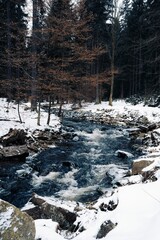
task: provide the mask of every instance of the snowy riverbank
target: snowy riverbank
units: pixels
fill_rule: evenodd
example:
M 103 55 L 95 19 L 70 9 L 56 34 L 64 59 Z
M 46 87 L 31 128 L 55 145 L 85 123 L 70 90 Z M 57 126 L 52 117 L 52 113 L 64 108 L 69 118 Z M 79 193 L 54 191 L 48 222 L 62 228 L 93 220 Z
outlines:
M 50 220 L 35 220 L 36 226 L 36 239 L 47 240 L 60 240 L 69 239 L 82 240 L 86 239 L 90 240 L 94 240 L 99 237 L 98 233 L 110 220 L 115 227 L 102 239 L 111 240 L 149 240 L 152 238 L 155 240 L 159 240 L 159 231 L 160 219 L 159 215 L 160 193 L 158 190 L 160 187 L 160 142 L 158 142 L 157 146 L 148 146 L 145 150 L 145 158 L 151 158 L 154 162 L 145 170 L 156 169 L 155 175 L 158 180 L 154 182 L 148 180 L 145 184 L 140 181 L 141 177 L 140 175 L 131 176 L 133 181 L 131 182 L 141 182 L 139 184 L 129 185 L 118 187 L 112 192 L 107 192 L 95 202 L 90 204 L 90 206 L 79 203 L 77 208 L 77 203 L 70 201 L 64 201 L 53 198 L 44 198 L 48 203 L 58 206 L 76 213 L 77 217 L 75 224 L 77 228 L 76 232 L 72 232 L 60 229 L 57 230 L 57 223 Z M 108 106 L 108 103 L 104 102 L 99 105 L 84 103 L 82 109 L 77 110 L 77 116 L 81 114 L 86 114 L 88 120 L 92 114 L 96 118 L 100 117 L 104 118 L 110 116 L 110 118 L 119 120 L 132 123 L 132 126 L 136 125 L 136 121 L 141 118 L 145 119 L 149 124 L 156 123 L 159 127 L 160 121 L 160 108 L 145 107 L 141 104 L 134 106 L 123 101 L 115 101 L 113 107 Z M 13 102 L 9 104 L 4 99 L 0 99 L 0 120 L 1 124 L 0 131 L 0 136 L 6 134 L 10 128 L 18 128 L 27 130 L 29 135 L 30 134 L 37 129 L 43 130 L 45 128 L 58 130 L 61 127 L 59 118 L 53 114 L 51 116 L 51 121 L 50 126 L 46 126 L 47 118 L 47 114 L 43 109 L 41 112 L 41 126 L 37 126 L 37 114 L 30 111 L 27 103 L 21 105 L 20 110 L 23 123 L 21 125 L 18 121 L 17 107 Z M 118 206 L 111 211 L 107 208 L 109 201 Z M 71 105 L 66 105 L 65 109 L 71 109 Z M 127 179 L 124 179 L 124 185 L 127 184 Z M 160 129 L 158 128 L 155 130 L 160 134 Z M 90 111 L 91 115 L 87 115 Z
M 1 123 L 0 130 L 0 137 L 8 133 L 8 132 L 10 128 L 15 129 L 13 128 L 26 130 L 29 133 L 27 134 L 31 133 L 37 129 L 39 130 L 43 130 L 47 128 L 49 129 L 53 129 L 57 132 L 61 126 L 59 118 L 55 115 L 53 113 L 51 119 L 49 127 L 47 124 L 47 112 L 46 112 L 42 109 L 41 108 L 41 113 L 40 126 L 37 125 L 37 119 L 38 115 L 35 111 L 31 111 L 29 102 L 20 104 L 20 114 L 22 119 L 22 123 L 20 123 L 18 113 L 18 109 L 17 111 L 18 105 L 13 102 L 8 103 L 5 99 L 0 98 L 0 125 Z
M 158 123 L 160 126 L 160 108 L 156 107 L 152 107 L 144 106 L 143 103 L 134 105 L 127 103 L 123 100 L 119 100 L 114 102 L 112 107 L 108 105 L 108 102 L 102 102 L 101 104 L 87 103 L 83 103 L 81 108 L 75 111 L 71 111 L 74 113 L 70 113 L 70 116 L 75 116 L 77 117 L 82 116 L 86 116 L 86 119 L 90 120 L 103 119 L 105 122 L 105 118 L 109 116 L 111 123 L 114 118 L 119 123 L 126 122 L 130 122 L 134 126 L 140 119 L 145 117 L 148 123 Z M 40 126 L 37 125 L 37 117 L 38 117 L 36 112 L 30 110 L 30 103 L 24 103 L 20 104 L 20 112 L 22 120 L 22 123 L 19 122 L 18 112 L 17 110 L 18 106 L 13 102 L 7 103 L 6 99 L 0 98 L 0 121 L 1 125 L 0 130 L 0 137 L 8 132 L 10 128 L 16 128 L 25 129 L 29 132 L 32 132 L 37 129 L 42 130 L 46 128 L 53 129 L 58 131 L 61 125 L 60 120 L 55 114 L 51 114 L 51 120 L 49 126 L 47 124 L 47 112 L 43 109 L 41 109 L 41 115 Z M 63 109 L 68 110 L 72 110 L 72 104 L 63 105 Z M 59 106 L 54 106 L 55 109 Z

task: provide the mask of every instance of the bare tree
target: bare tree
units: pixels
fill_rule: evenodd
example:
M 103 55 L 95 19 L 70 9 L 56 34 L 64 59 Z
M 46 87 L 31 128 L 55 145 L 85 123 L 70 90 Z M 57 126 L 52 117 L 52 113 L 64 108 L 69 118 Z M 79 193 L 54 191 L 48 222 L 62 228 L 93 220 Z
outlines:
M 115 65 L 115 61 L 116 45 L 116 38 L 117 24 L 119 21 L 119 17 L 118 4 L 118 0 L 113 0 L 112 10 L 111 23 L 111 50 L 110 54 L 111 64 L 111 75 L 110 88 L 109 105 L 112 106 L 113 102 L 113 95 L 114 87 L 115 71 L 116 73 Z

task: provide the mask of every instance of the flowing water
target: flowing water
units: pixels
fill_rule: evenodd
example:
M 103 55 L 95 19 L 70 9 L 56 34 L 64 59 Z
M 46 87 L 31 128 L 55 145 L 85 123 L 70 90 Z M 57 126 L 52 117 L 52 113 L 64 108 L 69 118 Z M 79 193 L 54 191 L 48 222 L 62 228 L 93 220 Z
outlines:
M 115 185 L 120 177 L 126 173 L 130 166 L 131 159 L 122 159 L 117 157 L 115 153 L 118 150 L 122 150 L 130 152 L 128 134 L 126 130 L 121 127 L 106 126 L 85 121 L 81 121 L 65 120 L 62 132 L 64 134 L 70 133 L 68 139 L 59 143 L 58 146 L 50 148 L 34 156 L 27 158 L 25 163 L 19 164 L 0 166 L 0 174 L 1 178 L 0 183 L 0 197 L 14 204 L 19 207 L 23 206 L 31 196 L 33 192 L 43 196 L 54 196 L 60 198 L 86 202 L 95 200 L 104 192 Z

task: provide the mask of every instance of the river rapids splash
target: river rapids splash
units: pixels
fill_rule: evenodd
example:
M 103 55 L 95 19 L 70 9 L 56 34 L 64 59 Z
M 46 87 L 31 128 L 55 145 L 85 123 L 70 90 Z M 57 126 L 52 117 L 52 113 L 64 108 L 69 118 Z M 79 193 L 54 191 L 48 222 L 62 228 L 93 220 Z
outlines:
M 62 134 L 70 133 L 73 137 L 65 141 L 63 141 L 57 146 L 45 150 L 34 156 L 27 158 L 25 163 L 6 167 L 7 174 L 4 176 L 2 181 L 8 181 L 8 188 L 6 187 L 5 192 L 0 192 L 1 197 L 19 207 L 23 206 L 31 196 L 33 192 L 43 196 L 53 196 L 59 198 L 79 201 L 83 202 L 94 201 L 104 192 L 109 188 L 116 186 L 117 182 L 127 173 L 132 160 L 127 158 L 123 159 L 119 158 L 115 154 L 117 150 L 121 150 L 133 153 L 129 146 L 129 139 L 127 131 L 121 127 L 106 126 L 85 121 L 81 121 L 65 120 L 63 124 Z

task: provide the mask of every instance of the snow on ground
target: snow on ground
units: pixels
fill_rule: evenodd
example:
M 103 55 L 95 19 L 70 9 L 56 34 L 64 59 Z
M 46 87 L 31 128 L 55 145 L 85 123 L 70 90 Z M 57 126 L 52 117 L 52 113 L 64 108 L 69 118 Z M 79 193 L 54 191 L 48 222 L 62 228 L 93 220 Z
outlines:
M 160 180 L 152 183 L 142 184 L 136 184 L 119 188 L 111 197 L 104 196 L 97 201 L 92 207 L 92 209 L 87 209 L 82 207 L 82 210 L 78 212 L 76 223 L 80 222 L 80 226 L 83 226 L 86 230 L 77 234 L 77 233 L 70 234 L 66 232 L 57 230 L 58 229 L 58 225 L 50 220 L 36 220 L 36 236 L 44 240 L 63 240 L 67 239 L 82 240 L 86 239 L 89 240 L 95 240 L 98 232 L 100 228 L 101 224 L 110 219 L 113 223 L 117 224 L 114 229 L 107 234 L 103 239 L 106 240 L 149 240 L 153 239 L 155 240 L 159 240 L 160 212 Z M 109 200 L 113 200 L 114 202 L 118 202 L 118 206 L 113 211 L 109 211 L 105 212 L 100 210 L 99 206 L 103 203 L 107 204 Z M 67 201 L 66 204 L 62 203 L 62 206 L 67 209 L 68 205 Z M 50 203 L 56 204 L 56 200 L 52 202 L 50 199 Z M 70 206 L 72 203 L 70 200 L 69 202 Z M 61 204 L 57 202 L 57 206 Z M 73 202 L 73 206 L 75 206 L 75 202 Z
M 64 238 L 57 233 L 58 224 L 55 222 L 54 222 L 50 219 L 37 219 L 36 221 L 35 219 L 36 233 L 36 239 L 51 240 L 63 240 Z M 54 234 L 54 238 L 53 236 Z
M 13 102 L 8 103 L 5 98 L 0 98 L 0 121 L 1 125 L 0 130 L 0 137 L 8 132 L 10 128 L 18 128 L 27 129 L 30 131 L 34 131 L 35 129 L 54 128 L 54 130 L 58 130 L 60 126 L 60 121 L 58 117 L 53 114 L 51 115 L 51 119 L 50 126 L 47 126 L 46 121 L 47 123 L 47 112 L 41 109 L 41 117 L 40 126 L 37 125 L 37 113 L 33 111 L 30 111 L 30 103 L 24 103 L 20 105 L 20 112 L 23 123 L 21 124 L 19 120 L 17 108 L 19 106 Z M 132 115 L 139 116 L 146 116 L 151 123 L 158 122 L 160 121 L 160 110 L 158 107 L 154 108 L 145 106 L 142 104 L 138 104 L 134 106 L 129 103 L 127 103 L 123 100 L 119 100 L 114 102 L 112 107 L 108 105 L 108 102 L 102 102 L 101 104 L 87 103 L 83 103 L 83 107 L 82 107 L 81 111 L 90 111 L 94 113 L 97 113 L 105 111 L 109 111 L 109 115 L 113 117 L 119 115 L 127 115 L 129 119 Z M 71 104 L 64 105 L 64 109 L 71 109 Z
M 101 225 L 104 221 L 110 220 L 118 225 L 102 239 L 107 240 L 152 240 L 150 239 L 158 240 L 160 239 L 159 235 L 160 217 L 160 180 L 155 181 L 157 182 L 148 183 L 144 184 L 140 183 L 139 184 L 129 185 L 117 188 L 116 193 L 111 196 L 105 195 L 101 198 L 93 205 L 93 209 L 88 209 L 84 207 L 82 209 L 78 214 L 77 222 L 79 221 L 85 228 L 86 230 L 78 234 L 75 233 L 71 236 L 57 230 L 58 224 L 49 220 L 35 220 L 36 228 L 36 239 L 47 240 L 62 240 L 66 239 L 85 240 L 95 240 Z M 23 123 L 21 125 L 18 120 L 17 106 L 12 102 L 10 103 L 8 109 L 8 104 L 5 99 L 0 99 L 0 136 L 6 134 L 10 128 L 21 128 L 30 130 L 46 128 L 47 114 L 43 110 L 41 113 L 41 126 L 37 126 L 37 114 L 25 109 L 29 104 L 21 104 L 20 109 Z M 119 114 L 126 114 L 129 118 L 131 114 L 138 116 L 146 116 L 151 123 L 155 123 L 160 121 L 160 109 L 144 106 L 140 104 L 134 106 L 123 101 L 117 101 L 113 103 L 113 107 L 111 107 L 105 102 L 99 105 L 91 104 L 85 104 L 81 110 L 96 112 L 107 110 L 113 117 Z M 147 153 L 152 158 L 156 158 L 156 160 L 150 167 L 160 166 L 160 147 L 154 148 L 152 147 L 147 149 Z M 102 202 L 107 203 L 111 199 L 118 202 L 118 206 L 112 211 L 106 211 L 108 212 L 101 211 L 99 207 Z M 74 208 L 76 203 L 71 201 L 61 203 L 60 200 L 56 200 L 54 204 L 67 208 Z M 60 126 L 59 118 L 52 114 L 50 128 L 58 129 Z M 133 182 L 141 182 L 139 176 L 133 176 Z M 156 172 L 156 177 L 160 179 L 160 171 L 160 170 Z M 67 109 L 71 108 L 68 104 Z
M 30 110 L 30 103 L 24 103 L 20 105 L 20 112 L 23 124 L 19 122 L 18 112 L 17 107 L 19 106 L 13 102 L 7 103 L 6 99 L 0 98 L 0 137 L 8 133 L 8 132 L 10 128 L 25 129 L 30 131 L 31 132 L 37 129 L 51 128 L 55 130 L 55 131 L 59 129 L 60 125 L 60 122 L 58 117 L 53 114 L 51 115 L 51 119 L 49 127 L 46 123 L 47 123 L 47 114 L 48 113 L 43 110 L 41 110 L 41 117 L 40 126 L 37 125 L 37 118 L 38 114 L 35 112 Z
M 116 209 L 112 211 L 104 212 L 100 210 L 98 206 L 103 202 L 108 202 L 109 197 L 104 196 L 98 200 L 98 202 L 93 206 L 97 211 L 93 210 L 85 209 L 78 213 L 77 223 L 78 221 L 87 229 L 77 235 L 72 235 L 72 239 L 79 240 L 95 240 L 99 229 L 101 225 L 104 221 L 110 220 L 118 225 L 103 238 L 105 240 L 149 240 L 153 239 L 155 240 L 159 240 L 160 212 L 160 180 L 157 181 L 152 183 L 142 184 L 143 183 L 120 187 L 119 187 L 115 197 L 118 199 L 118 205 Z M 132 114 L 137 116 L 146 116 L 151 123 L 155 123 L 160 121 L 160 109 L 158 108 L 144 107 L 142 103 L 134 106 L 128 103 L 127 104 L 123 101 L 118 101 L 114 103 L 113 107 L 111 107 L 105 102 L 99 105 L 91 104 L 85 104 L 82 111 L 90 111 L 95 112 L 103 111 L 107 109 L 109 110 L 111 115 L 115 116 L 119 114 L 128 114 L 128 118 Z M 156 161 L 152 165 L 150 168 L 160 165 L 160 161 L 158 157 L 160 153 L 160 147 L 149 147 L 146 153 L 156 157 Z M 52 238 L 42 238 L 42 240 L 50 240 L 59 239 L 56 232 L 53 230 L 52 234 Z M 132 183 L 141 182 L 141 176 L 132 176 Z M 71 237 L 63 234 L 60 239 L 71 239 Z M 160 171 L 157 171 L 157 178 L 160 178 Z
M 89 103 L 84 104 L 83 109 L 81 110 L 86 111 L 98 112 L 107 110 L 110 112 L 110 116 L 115 117 L 113 116 L 120 115 L 128 115 L 128 119 L 130 115 L 141 116 L 146 116 L 151 123 L 158 122 L 160 121 L 160 108 L 156 107 L 155 108 L 146 106 L 142 103 L 135 105 L 130 104 L 132 103 L 127 103 L 123 100 L 118 100 L 113 102 L 113 106 L 109 106 L 108 102 L 103 102 L 100 104 L 93 104 L 95 103 L 87 104 Z
M 110 213 L 110 219 L 115 221 L 119 224 L 114 228 L 114 230 L 109 233 L 106 238 L 108 240 L 149 240 L 153 239 L 155 240 L 159 240 L 159 236 L 160 214 L 160 191 L 158 190 L 160 187 L 160 181 L 158 181 L 153 183 L 133 185 L 120 188 L 118 194 L 119 202 L 118 206 L 114 211 Z

